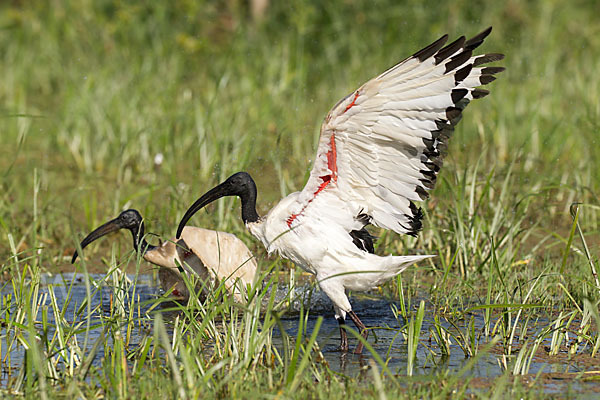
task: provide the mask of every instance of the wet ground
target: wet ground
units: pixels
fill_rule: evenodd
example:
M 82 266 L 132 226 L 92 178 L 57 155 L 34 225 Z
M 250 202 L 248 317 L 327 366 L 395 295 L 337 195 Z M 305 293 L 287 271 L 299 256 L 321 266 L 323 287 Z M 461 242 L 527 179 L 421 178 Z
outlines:
M 312 331 L 318 317 L 324 316 L 317 340 L 324 358 L 331 369 L 346 376 L 370 378 L 366 372 L 371 356 L 366 349 L 363 356 L 339 353 L 339 328 L 329 301 L 321 292 L 307 285 L 297 288 L 295 299 L 290 305 L 282 320 L 283 328 L 288 335 L 295 337 L 298 329 L 298 315 L 303 303 L 309 305 L 308 332 Z M 596 373 L 600 368 L 598 357 L 590 358 L 588 348 L 574 358 L 562 354 L 552 357 L 548 357 L 543 345 L 533 358 L 527 375 L 509 379 L 519 379 L 548 393 L 564 393 L 569 390 L 578 393 L 600 392 L 600 377 Z M 385 299 L 369 296 L 351 298 L 355 312 L 370 329 L 369 342 L 377 353 L 386 361 L 391 372 L 400 376 L 407 375 L 408 351 L 406 341 L 401 331 L 405 324 L 404 318 L 396 317 L 393 308 L 400 309 L 400 305 Z M 447 371 L 451 373 L 460 371 L 472 358 L 468 358 L 455 340 L 451 340 L 450 354 L 444 357 L 432 337 L 433 323 L 427 311 L 421 332 L 414 375 L 425 377 L 435 373 Z M 80 307 L 88 293 L 82 277 L 71 274 L 44 276 L 39 295 L 43 308 L 47 307 L 48 326 L 55 326 L 54 315 L 51 311 L 51 300 L 48 294 L 47 284 L 53 285 L 57 305 L 62 308 L 70 294 L 64 317 L 68 327 L 74 321 L 85 319 Z M 464 378 L 470 378 L 474 390 L 487 387 L 496 378 L 504 374 L 502 366 L 502 348 L 498 345 L 489 351 L 476 357 L 474 365 L 465 372 Z M 0 386 L 6 387 L 9 377 L 15 376 L 23 363 L 25 351 L 14 339 L 3 324 L 1 342 L 1 369 Z M 136 288 L 136 309 L 143 315 L 155 298 L 161 294 L 157 284 L 148 274 L 138 277 Z M 111 302 L 120 301 L 111 288 L 100 285 L 91 287 L 92 295 L 91 310 L 99 306 L 105 316 L 110 314 Z M 136 324 L 131 334 L 130 346 L 135 346 L 146 335 L 150 334 L 150 324 Z M 484 323 L 483 314 L 472 314 L 464 324 L 453 321 L 459 329 L 466 331 L 466 325 L 472 318 L 475 332 L 482 332 Z M 14 289 L 9 283 L 3 289 L 1 311 L 5 313 Z M 87 344 L 88 349 L 101 336 L 102 327 L 88 331 Z M 276 329 L 273 340 L 276 346 L 282 346 L 282 333 Z M 287 289 L 281 286 L 275 297 L 282 300 L 287 295 Z M 77 340 L 81 347 L 86 339 L 83 334 L 77 334 Z M 356 339 L 349 335 L 351 349 L 357 344 Z M 457 329 L 447 322 L 441 322 L 448 330 Z M 485 347 L 484 339 L 480 337 L 479 349 Z M 104 356 L 100 349 L 95 359 L 99 360 Z M 103 277 L 95 274 L 92 279 L 98 281 Z M 537 320 L 538 325 L 548 324 L 543 320 Z M 530 327 L 530 331 L 535 331 L 535 327 Z M 350 327 L 355 327 L 348 321 Z

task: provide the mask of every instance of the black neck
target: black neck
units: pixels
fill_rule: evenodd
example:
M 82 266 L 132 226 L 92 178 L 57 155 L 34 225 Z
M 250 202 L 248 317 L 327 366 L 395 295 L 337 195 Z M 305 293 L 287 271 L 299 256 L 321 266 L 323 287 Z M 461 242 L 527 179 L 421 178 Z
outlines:
M 251 184 L 247 185 L 246 190 L 240 194 L 242 210 L 242 219 L 245 224 L 255 222 L 259 220 L 259 216 L 256 210 L 257 189 L 255 183 L 251 178 L 250 182 Z
M 145 240 L 144 233 L 144 223 L 142 222 L 135 228 L 130 229 L 133 237 L 133 245 L 136 252 L 140 253 L 141 257 L 147 252 L 157 247 L 152 245 L 151 245 Z

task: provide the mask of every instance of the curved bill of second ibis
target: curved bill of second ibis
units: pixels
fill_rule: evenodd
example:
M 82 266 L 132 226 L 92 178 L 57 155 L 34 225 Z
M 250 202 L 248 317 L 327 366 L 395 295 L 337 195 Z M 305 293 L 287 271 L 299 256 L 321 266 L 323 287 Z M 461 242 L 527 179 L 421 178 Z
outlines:
M 82 250 L 88 245 L 101 237 L 113 232 L 117 231 L 121 229 L 121 227 L 118 222 L 118 218 L 116 218 L 107 222 L 94 230 L 84 238 L 80 244 L 81 250 Z M 77 250 L 76 249 L 72 258 L 71 263 L 75 262 L 78 256 Z
M 202 208 L 214 201 L 218 200 L 219 198 L 236 194 L 227 184 L 227 180 L 207 192 L 203 195 L 189 207 L 185 214 L 181 220 L 178 226 L 176 237 L 178 240 L 181 236 L 182 232 L 188 221 L 194 214 Z

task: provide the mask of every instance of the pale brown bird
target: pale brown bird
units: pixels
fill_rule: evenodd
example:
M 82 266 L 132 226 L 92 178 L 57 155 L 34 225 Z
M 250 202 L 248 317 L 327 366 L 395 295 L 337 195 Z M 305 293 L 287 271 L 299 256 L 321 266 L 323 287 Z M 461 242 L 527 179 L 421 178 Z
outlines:
M 245 244 L 233 234 L 194 227 L 185 227 L 180 238 L 168 241 L 159 246 L 155 246 L 147 243 L 144 237 L 144 223 L 141 215 L 136 209 L 130 209 L 123 212 L 116 218 L 107 222 L 94 230 L 83 239 L 80 245 L 82 250 L 89 244 L 103 236 L 121 229 L 127 229 L 132 233 L 134 249 L 143 256 L 145 260 L 159 267 L 159 277 L 162 288 L 167 291 L 173 288 L 172 294 L 185 299 L 189 298 L 189 292 L 181 275 L 182 271 L 187 274 L 196 274 L 207 290 L 224 280 L 225 287 L 237 302 L 245 302 L 246 286 L 254 284 L 257 265 L 255 258 Z M 77 258 L 79 252 L 75 251 L 72 258 L 72 264 Z

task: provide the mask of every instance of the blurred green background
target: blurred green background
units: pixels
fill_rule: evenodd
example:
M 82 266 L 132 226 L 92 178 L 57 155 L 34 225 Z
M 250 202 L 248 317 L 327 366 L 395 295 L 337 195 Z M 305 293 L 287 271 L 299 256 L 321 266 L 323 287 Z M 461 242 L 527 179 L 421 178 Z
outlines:
M 597 251 L 600 136 L 600 3 L 593 1 L 362 1 L 271 1 L 262 12 L 252 12 L 254 1 L 163 1 L 69 0 L 63 1 L 10 1 L 0 4 L 0 256 L 5 267 L 13 265 L 15 254 L 49 271 L 70 270 L 68 260 L 77 239 L 124 208 L 138 208 L 147 219 L 147 228 L 166 239 L 172 236 L 183 212 L 199 195 L 233 172 L 246 169 L 256 178 L 259 189 L 259 211 L 266 212 L 281 196 L 302 188 L 310 169 L 322 119 L 337 101 L 374 76 L 448 32 L 452 38 L 474 35 L 491 25 L 495 28 L 479 52 L 504 52 L 506 71 L 490 86 L 491 95 L 470 105 L 450 144 L 449 154 L 437 186 L 426 206 L 427 218 L 423 232 L 417 240 L 379 232 L 379 253 L 400 252 L 414 248 L 450 256 L 460 249 L 464 271 L 479 269 L 490 253 L 476 251 L 491 238 L 511 249 L 507 264 L 550 256 L 570 230 L 569 205 L 574 201 L 586 202 L 584 228 Z M 194 225 L 232 231 L 243 238 L 259 256 L 264 251 L 250 239 L 239 219 L 238 199 L 227 199 L 190 221 Z M 90 247 L 89 256 L 106 254 L 107 241 Z M 129 251 L 129 237 L 120 246 Z

